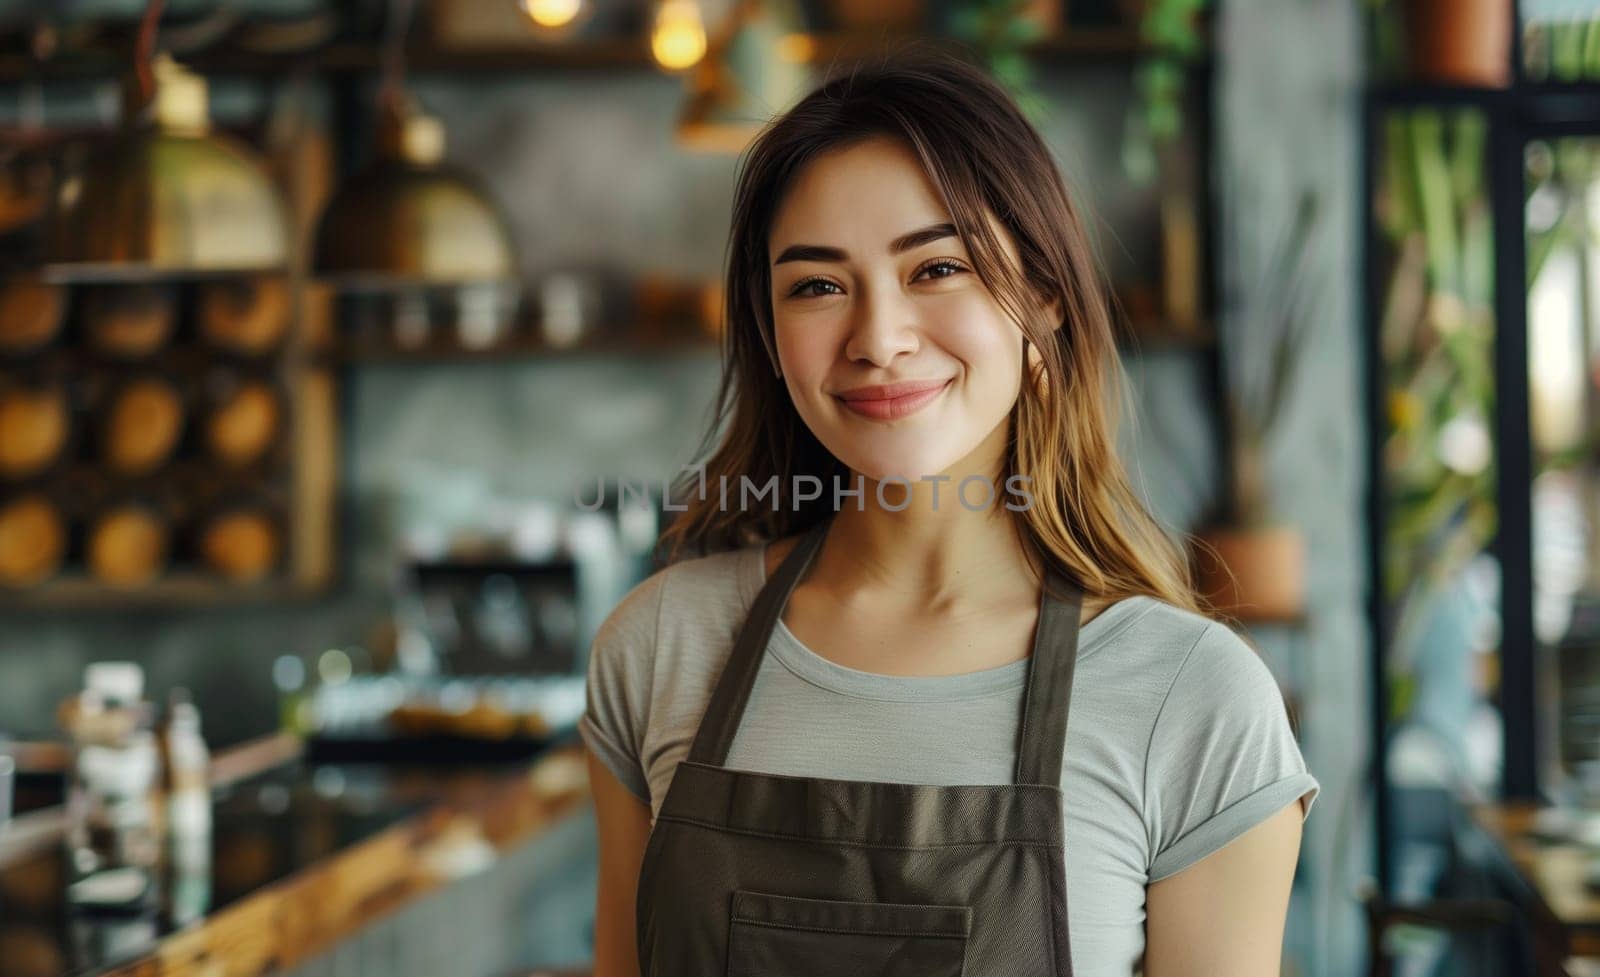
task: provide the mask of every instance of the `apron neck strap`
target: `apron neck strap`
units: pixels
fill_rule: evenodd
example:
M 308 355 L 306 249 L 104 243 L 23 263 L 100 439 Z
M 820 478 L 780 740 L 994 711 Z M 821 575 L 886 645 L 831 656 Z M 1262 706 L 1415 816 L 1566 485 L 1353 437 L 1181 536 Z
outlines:
M 830 513 L 805 533 L 762 588 L 748 612 L 729 659 L 715 687 L 689 753 L 692 762 L 723 767 L 740 723 L 768 643 L 791 593 L 820 548 L 832 518 Z
M 1043 581 L 1038 619 L 1035 629 L 1018 732 L 1018 744 L 1014 783 L 1059 787 L 1063 770 L 1065 738 L 1077 652 L 1083 593 L 1052 566 L 1047 566 Z
M 1018 740 L 1015 783 L 1060 786 L 1065 733 L 1076 657 L 1082 592 L 1051 567 L 1046 574 L 1028 669 Z M 804 534 L 759 592 L 744 621 L 730 656 L 716 684 L 687 758 L 702 765 L 724 766 L 771 637 L 792 592 L 820 550 L 833 516 L 830 512 Z

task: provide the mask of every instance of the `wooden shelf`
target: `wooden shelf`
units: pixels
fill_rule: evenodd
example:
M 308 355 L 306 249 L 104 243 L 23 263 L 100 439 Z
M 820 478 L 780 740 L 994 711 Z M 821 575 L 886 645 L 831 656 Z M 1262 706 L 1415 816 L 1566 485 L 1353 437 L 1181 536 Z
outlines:
M 1440 84 L 1400 81 L 1379 83 L 1368 88 L 1368 98 L 1374 106 L 1387 109 L 1465 107 L 1488 108 L 1508 97 L 1508 90 L 1481 86 Z
M 22 611 L 56 611 L 67 609 L 124 611 L 142 608 L 185 609 L 272 604 L 315 600 L 327 595 L 329 586 L 300 584 L 291 581 L 271 580 L 252 585 L 235 584 L 197 572 L 183 571 L 169 574 L 143 586 L 124 589 L 112 588 L 80 572 L 68 573 L 28 588 L 0 587 L 0 611 L 11 613 Z
M 710 335 L 685 333 L 599 340 L 558 347 L 523 333 L 483 349 L 468 348 L 448 339 L 432 340 L 417 347 L 406 347 L 387 342 L 354 341 L 337 345 L 325 355 L 330 364 L 351 366 L 394 364 L 492 363 L 540 359 L 561 359 L 595 357 L 627 357 L 675 355 L 714 355 L 720 351 L 720 343 Z
M 413 44 L 405 54 L 405 70 L 412 75 L 488 75 L 600 69 L 660 70 L 651 56 L 648 36 L 603 38 L 561 43 L 508 43 L 503 46 L 440 48 L 430 44 Z M 202 74 L 214 76 L 271 77 L 303 73 L 374 73 L 381 69 L 380 45 L 372 41 L 338 41 L 302 53 L 268 53 L 224 44 L 180 58 L 185 65 Z M 129 70 L 129 56 L 122 50 L 90 49 L 63 53 L 43 63 L 23 54 L 0 54 L 0 82 L 115 79 Z M 1072 29 L 1032 44 L 1028 52 L 1038 59 L 1054 62 L 1081 60 L 1132 60 L 1151 50 L 1134 29 Z M 954 46 L 963 42 L 928 31 L 811 33 L 807 60 L 825 65 L 839 59 L 874 53 L 908 43 Z
M 414 45 L 404 56 L 407 74 L 486 74 L 561 69 L 647 68 L 653 66 L 647 38 L 586 41 L 569 45 L 511 46 L 502 49 L 446 50 Z M 382 67 L 378 44 L 339 41 L 302 53 L 268 53 L 221 45 L 179 58 L 186 67 L 208 76 L 276 77 L 302 73 L 375 73 Z M 0 54 L 0 82 L 115 79 L 130 69 L 129 55 L 121 51 L 91 49 L 65 53 L 42 63 L 24 55 Z
M 1209 324 L 1200 324 L 1190 327 L 1179 327 L 1160 321 L 1140 321 L 1119 331 L 1118 346 L 1125 354 L 1136 355 L 1164 352 L 1206 351 L 1216 347 L 1216 334 Z
M 1038 61 L 1048 63 L 1064 63 L 1083 60 L 1133 60 L 1152 51 L 1135 30 L 1113 28 L 1069 30 L 1030 44 L 1026 51 Z M 869 55 L 908 44 L 957 47 L 970 45 L 949 37 L 922 32 L 873 32 L 869 33 L 826 33 L 810 35 L 809 61 L 826 64 L 838 59 Z

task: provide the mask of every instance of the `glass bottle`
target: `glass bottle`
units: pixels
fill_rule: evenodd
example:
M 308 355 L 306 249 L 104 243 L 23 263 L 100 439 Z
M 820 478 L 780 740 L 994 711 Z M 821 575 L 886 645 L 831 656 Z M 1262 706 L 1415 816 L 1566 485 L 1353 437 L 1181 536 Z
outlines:
M 201 733 L 201 718 L 186 689 L 176 688 L 170 694 L 164 739 L 167 779 L 168 870 L 170 874 L 169 907 L 172 924 L 181 927 L 202 917 L 209 905 L 211 893 L 212 801 L 210 786 L 210 753 Z
M 152 708 L 143 698 L 143 670 L 132 662 L 100 662 L 87 665 L 83 692 L 65 704 L 63 717 L 76 749 L 68 790 L 68 830 L 66 836 L 69 875 L 68 902 L 75 910 L 144 913 L 157 903 L 156 879 L 161 853 L 161 814 L 157 804 L 161 760 L 152 726 Z

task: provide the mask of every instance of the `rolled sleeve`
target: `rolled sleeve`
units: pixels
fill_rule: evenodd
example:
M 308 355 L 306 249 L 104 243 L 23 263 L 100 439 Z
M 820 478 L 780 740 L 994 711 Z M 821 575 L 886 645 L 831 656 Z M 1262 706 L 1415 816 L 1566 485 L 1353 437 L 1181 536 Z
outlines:
M 1197 640 L 1178 671 L 1156 721 L 1146 762 L 1146 824 L 1152 856 L 1146 871 L 1150 882 L 1175 874 L 1228 844 L 1288 805 L 1303 798 L 1302 817 L 1307 816 L 1321 787 L 1306 766 L 1290 725 L 1281 690 L 1271 672 L 1252 647 L 1223 623 L 1212 622 Z

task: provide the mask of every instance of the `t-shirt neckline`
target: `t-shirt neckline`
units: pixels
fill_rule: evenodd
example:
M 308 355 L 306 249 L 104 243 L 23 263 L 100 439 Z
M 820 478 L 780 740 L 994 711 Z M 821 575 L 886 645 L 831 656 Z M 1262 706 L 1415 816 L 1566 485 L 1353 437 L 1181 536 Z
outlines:
M 1026 683 L 1028 657 L 991 668 L 949 675 L 925 676 L 901 676 L 870 672 L 844 666 L 818 654 L 802 643 L 780 618 L 767 651 L 800 679 L 828 690 L 855 697 L 897 701 L 948 701 L 980 697 L 1021 689 Z M 1145 595 L 1137 595 L 1112 603 L 1079 629 L 1079 661 L 1094 653 L 1156 605 L 1155 599 Z M 746 547 L 742 578 L 746 608 L 750 606 L 766 581 L 764 543 Z

